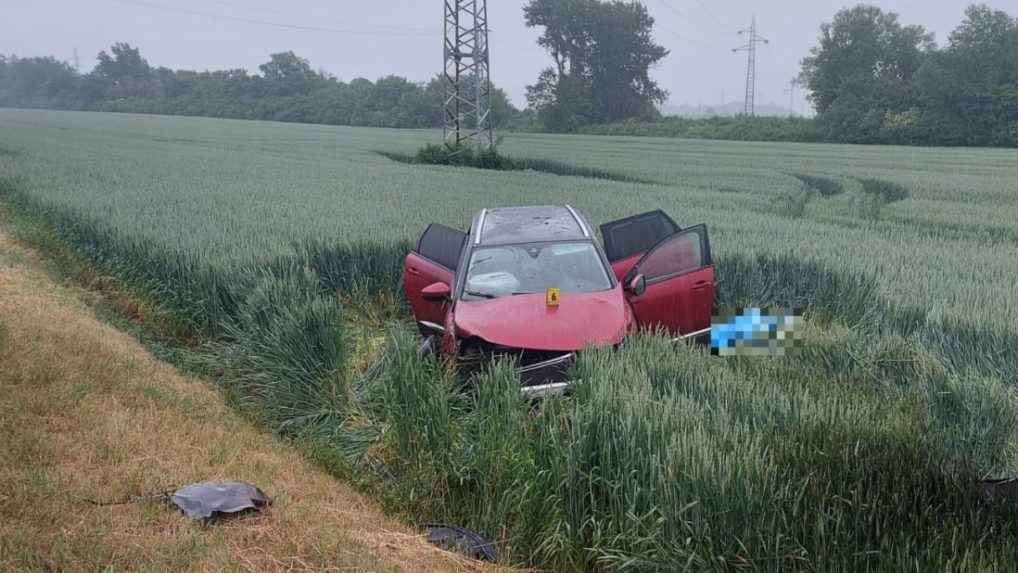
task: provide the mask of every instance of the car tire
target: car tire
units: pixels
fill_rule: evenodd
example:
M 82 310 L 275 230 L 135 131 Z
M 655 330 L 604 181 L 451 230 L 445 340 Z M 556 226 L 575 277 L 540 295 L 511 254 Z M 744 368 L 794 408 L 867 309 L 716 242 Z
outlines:
M 418 350 L 419 357 L 423 359 L 435 354 L 439 343 L 438 337 L 434 335 L 429 335 L 425 339 Z

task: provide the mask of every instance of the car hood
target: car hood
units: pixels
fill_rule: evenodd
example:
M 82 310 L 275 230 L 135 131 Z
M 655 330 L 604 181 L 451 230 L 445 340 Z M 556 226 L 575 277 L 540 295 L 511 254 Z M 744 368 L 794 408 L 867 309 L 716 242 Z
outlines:
M 454 313 L 454 322 L 458 338 L 478 337 L 492 344 L 523 349 L 569 352 L 579 350 L 588 344 L 598 345 L 617 344 L 624 338 L 630 326 L 632 315 L 620 285 L 612 290 L 594 293 L 563 293 L 558 307 L 547 306 L 545 293 L 520 295 L 480 301 L 458 301 Z

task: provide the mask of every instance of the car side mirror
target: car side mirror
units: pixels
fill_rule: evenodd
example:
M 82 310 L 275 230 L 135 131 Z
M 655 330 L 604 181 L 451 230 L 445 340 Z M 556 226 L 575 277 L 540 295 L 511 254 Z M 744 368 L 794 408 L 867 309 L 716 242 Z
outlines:
M 640 296 L 646 292 L 646 281 L 644 275 L 638 274 L 630 280 L 628 284 L 625 287 L 628 292 L 635 296 Z
M 441 282 L 436 282 L 422 289 L 421 293 L 424 300 L 432 302 L 438 302 L 448 300 L 451 296 L 451 288 L 448 284 Z

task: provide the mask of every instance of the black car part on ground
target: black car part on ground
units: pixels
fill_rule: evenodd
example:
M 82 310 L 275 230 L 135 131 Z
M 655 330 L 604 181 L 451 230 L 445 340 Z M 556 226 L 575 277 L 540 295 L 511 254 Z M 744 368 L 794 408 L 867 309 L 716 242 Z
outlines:
M 188 517 L 206 523 L 222 515 L 234 515 L 249 511 L 264 511 L 272 502 L 270 498 L 258 488 L 250 484 L 234 482 L 206 482 L 194 484 L 178 489 L 169 496 L 169 501 L 176 506 Z
M 466 528 L 442 524 L 425 524 L 428 529 L 427 538 L 430 543 L 446 550 L 457 550 L 468 556 L 481 561 L 497 562 L 497 552 L 493 543 L 485 539 L 478 533 Z

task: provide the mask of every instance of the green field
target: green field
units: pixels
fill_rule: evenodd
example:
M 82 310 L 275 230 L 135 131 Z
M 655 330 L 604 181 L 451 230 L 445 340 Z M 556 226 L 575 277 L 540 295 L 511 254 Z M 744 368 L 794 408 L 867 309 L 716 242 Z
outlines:
M 1018 152 L 1011 150 L 950 150 L 824 145 L 766 144 L 510 134 L 503 149 L 513 156 L 551 158 L 579 166 L 608 168 L 659 184 L 646 185 L 528 173 L 481 172 L 400 165 L 372 151 L 411 151 L 436 137 L 436 133 L 190 119 L 4 110 L 0 115 L 0 165 L 6 178 L 26 178 L 32 194 L 53 205 L 72 210 L 126 237 L 147 239 L 198 264 L 241 265 L 293 253 L 293 244 L 322 241 L 415 239 L 429 221 L 465 228 L 475 211 L 487 205 L 569 203 L 584 211 L 595 224 L 644 209 L 665 208 L 682 226 L 708 222 L 717 254 L 784 253 L 819 260 L 838 271 L 872 273 L 888 298 L 928 309 L 932 315 L 1013 328 L 1018 324 L 1018 230 L 1014 223 L 1018 216 Z M 807 201 L 797 217 L 802 185 L 795 175 L 825 176 L 842 183 L 843 194 Z M 882 206 L 863 190 L 860 181 L 868 179 L 902 185 L 909 198 Z
M 410 153 L 438 133 L 146 116 L 0 110 L 0 198 L 28 241 L 66 249 L 94 275 L 108 275 L 157 308 L 164 334 L 200 349 L 184 360 L 223 384 L 311 454 L 412 520 L 456 520 L 501 540 L 508 561 L 567 570 L 673 571 L 735 568 L 825 570 L 894 569 L 1013 570 L 1018 561 L 1016 512 L 984 504 L 978 480 L 1018 474 L 1018 151 L 747 143 L 509 134 L 501 150 L 513 156 L 611 172 L 631 182 L 535 172 L 498 172 L 401 164 L 380 153 Z M 506 368 L 491 372 L 476 397 L 452 392 L 440 364 L 417 361 L 399 293 L 399 266 L 406 247 L 430 221 L 464 228 L 475 211 L 488 205 L 573 204 L 595 223 L 662 207 L 684 226 L 707 222 L 718 266 L 721 303 L 804 306 L 809 323 L 804 354 L 781 360 L 725 360 L 648 336 L 615 353 L 589 352 L 576 368 L 584 384 L 569 401 L 550 401 L 531 413 L 515 394 Z

